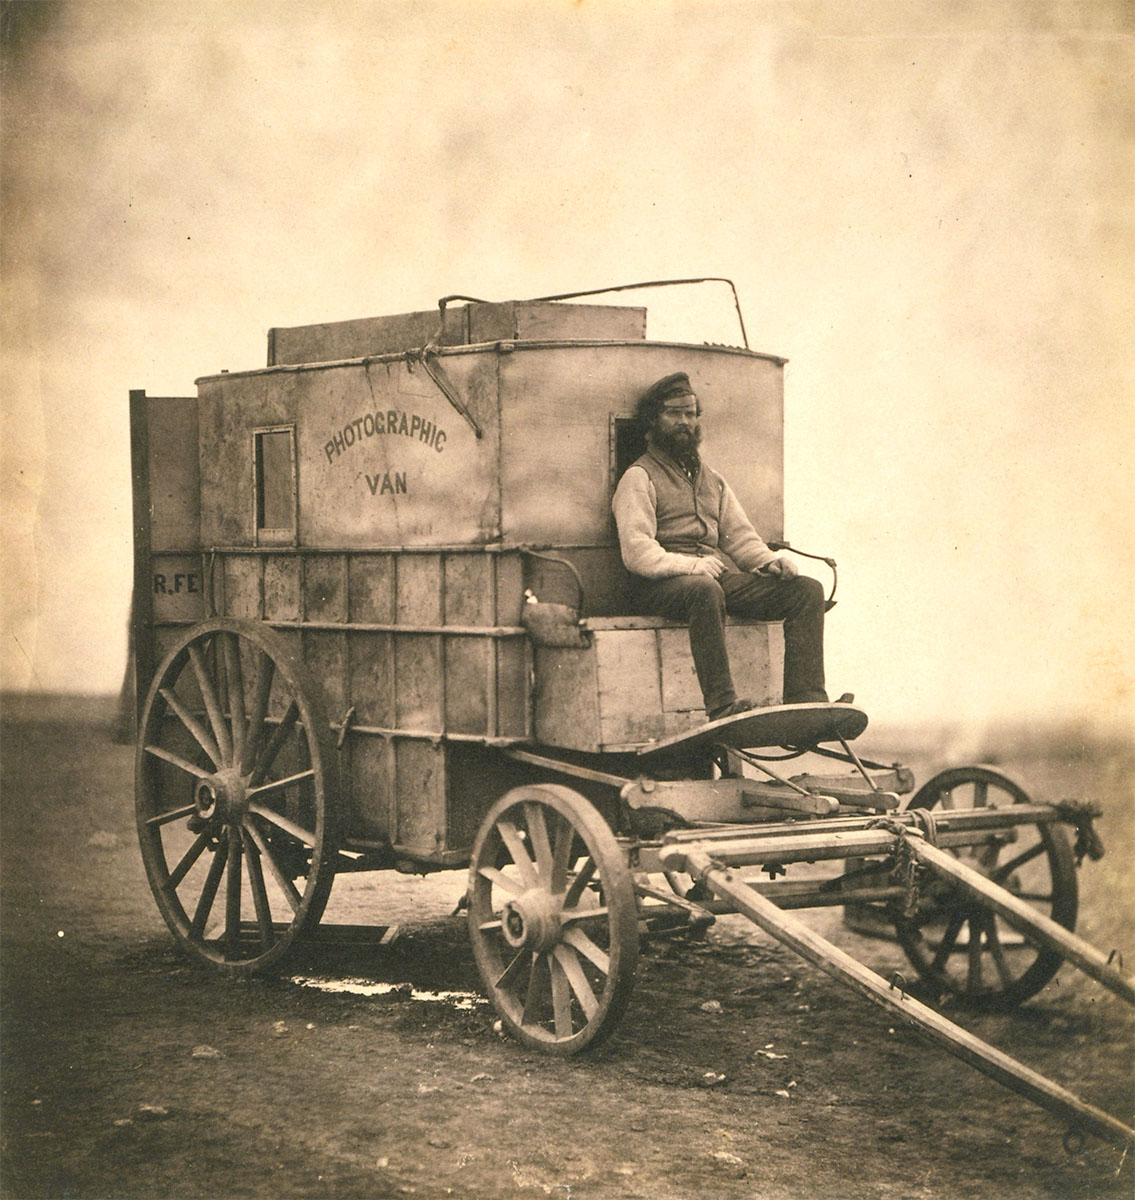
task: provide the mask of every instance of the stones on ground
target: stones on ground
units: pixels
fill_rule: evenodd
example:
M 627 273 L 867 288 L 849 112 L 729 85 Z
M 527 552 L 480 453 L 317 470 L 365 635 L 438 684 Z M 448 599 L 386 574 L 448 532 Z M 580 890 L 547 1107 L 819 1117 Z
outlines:
M 145 1103 L 141 1103 L 138 1107 L 137 1113 L 138 1119 L 145 1121 L 159 1121 L 169 1119 L 172 1115 L 171 1111 L 164 1106 Z
M 472 1083 L 478 1083 L 493 1082 L 494 1076 L 486 1072 L 480 1072 L 473 1076 L 470 1081 Z
M 709 1000 L 700 1005 L 701 1011 L 714 1014 L 719 1014 L 723 1012 L 723 1007 L 719 1001 L 715 1000 Z
M 706 1088 L 711 1088 L 723 1085 L 726 1081 L 726 1075 L 711 1071 L 705 1071 L 698 1082 L 698 1086 Z
M 744 1178 L 746 1174 L 746 1165 L 744 1160 L 739 1156 L 723 1150 L 712 1152 L 711 1159 L 732 1178 Z
M 273 1026 L 273 1036 L 279 1038 L 284 1037 L 289 1035 L 290 1031 L 286 1023 L 282 1020 L 277 1020 Z
M 191 1055 L 193 1059 L 204 1060 L 218 1059 L 223 1057 L 222 1053 L 214 1047 L 206 1044 L 202 1044 L 194 1047 Z

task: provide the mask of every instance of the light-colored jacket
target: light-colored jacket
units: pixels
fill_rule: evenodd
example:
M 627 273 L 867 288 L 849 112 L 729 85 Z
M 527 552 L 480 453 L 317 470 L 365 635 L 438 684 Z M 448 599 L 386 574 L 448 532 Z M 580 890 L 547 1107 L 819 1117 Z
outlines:
M 756 571 L 776 557 L 756 532 L 729 485 L 720 474 L 702 462 L 692 479 L 666 454 L 653 445 L 622 475 L 612 501 L 624 565 L 634 574 L 654 579 L 694 573 L 698 558 L 713 555 L 744 571 Z

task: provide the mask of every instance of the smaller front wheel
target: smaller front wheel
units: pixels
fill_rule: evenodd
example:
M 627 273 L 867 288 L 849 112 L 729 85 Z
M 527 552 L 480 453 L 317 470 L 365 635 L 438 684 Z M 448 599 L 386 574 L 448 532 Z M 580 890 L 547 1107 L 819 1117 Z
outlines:
M 621 1017 L 633 988 L 638 952 L 637 912 L 632 875 L 613 833 L 598 811 L 580 795 L 557 784 L 515 788 L 499 800 L 485 817 L 474 845 L 469 884 L 469 927 L 474 953 L 484 985 L 506 1027 L 522 1042 L 550 1053 L 570 1055 L 609 1036 Z
M 1038 993 L 1053 977 L 1064 960 L 1057 951 L 1037 945 L 1011 927 L 992 910 L 951 886 L 948 880 L 936 879 L 923 888 L 917 911 L 896 917 L 896 932 L 900 944 L 922 980 L 941 996 L 950 996 L 957 1004 L 974 1010 L 1009 1011 Z M 1074 856 L 1064 829 L 1052 821 L 1016 825 L 992 831 L 953 851 L 961 861 L 1021 900 L 1027 901 L 1042 915 L 1072 931 L 1076 925 L 1078 889 Z M 970 766 L 946 770 L 926 783 L 913 797 L 908 809 L 926 809 L 946 813 L 1029 804 L 1028 794 L 1008 777 L 984 767 Z

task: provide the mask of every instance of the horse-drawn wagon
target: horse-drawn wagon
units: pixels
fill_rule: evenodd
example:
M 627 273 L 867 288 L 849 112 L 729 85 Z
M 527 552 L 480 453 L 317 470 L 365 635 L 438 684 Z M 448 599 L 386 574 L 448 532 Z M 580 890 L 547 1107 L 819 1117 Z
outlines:
M 732 622 L 729 654 L 761 706 L 707 725 L 684 628 L 630 613 L 609 500 L 620 474 L 641 450 L 634 401 L 650 380 L 682 369 L 706 401 L 713 457 L 769 540 L 783 538 L 783 358 L 740 347 L 648 341 L 644 307 L 576 302 L 586 294 L 500 304 L 448 296 L 431 312 L 270 331 L 267 366 L 204 376 L 193 398 L 131 397 L 135 527 L 134 639 L 139 702 L 136 790 L 140 845 L 155 899 L 176 940 L 199 961 L 232 973 L 277 965 L 319 922 L 337 872 L 468 868 L 468 927 L 482 980 L 506 1027 L 522 1041 L 561 1054 L 595 1044 L 615 1028 L 634 984 L 640 933 L 703 926 L 719 911 L 738 912 L 999 1080 L 1058 1112 L 1071 1126 L 1127 1147 L 1132 1130 L 990 1048 L 821 939 L 789 910 L 843 904 L 891 923 L 925 990 L 976 1008 L 1009 1008 L 1032 997 L 1067 959 L 1130 1000 L 1132 981 L 1075 935 L 1077 857 L 1098 852 L 1088 806 L 1034 804 L 1012 781 L 984 767 L 960 767 L 915 788 L 909 770 L 864 759 L 851 746 L 868 720 L 852 703 L 781 705 L 782 632 L 776 623 Z M 806 754 L 839 761 L 841 771 L 787 775 L 783 762 Z M 799 864 L 845 862 L 843 873 L 818 878 Z

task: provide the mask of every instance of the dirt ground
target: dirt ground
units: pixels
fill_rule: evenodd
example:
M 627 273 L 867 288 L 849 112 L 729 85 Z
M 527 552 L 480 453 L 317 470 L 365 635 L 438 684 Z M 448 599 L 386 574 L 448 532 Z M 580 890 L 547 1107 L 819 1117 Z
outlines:
M 497 1034 L 489 1004 L 445 991 L 477 994 L 478 982 L 462 919 L 449 916 L 465 882 L 459 871 L 429 878 L 377 875 L 337 881 L 327 919 L 398 926 L 397 937 L 318 949 L 276 977 L 239 982 L 214 976 L 181 958 L 148 891 L 133 829 L 132 749 L 109 740 L 113 704 L 8 702 L 2 747 L 2 1176 L 4 1197 L 418 1197 L 691 1200 L 710 1197 L 797 1200 L 1131 1197 L 1133 1162 L 1098 1141 L 1067 1154 L 1060 1122 L 895 1024 L 885 1014 L 734 917 L 719 920 L 704 942 L 659 942 L 646 947 L 629 1013 L 615 1036 L 596 1052 L 567 1061 L 544 1058 Z M 1133 1022 L 1128 1007 L 1067 967 L 1035 1001 L 1014 1015 L 958 1018 L 971 1030 L 1125 1121 L 1132 1117 Z M 1133 759 L 1065 741 L 1019 748 L 1001 764 L 1040 799 L 1099 798 L 1109 811 L 1100 827 L 1109 855 L 1083 869 L 1081 934 L 1135 963 Z M 903 965 L 892 943 L 850 935 L 832 912 L 813 919 L 845 947 L 879 967 Z M 929 767 L 973 761 L 939 742 L 911 763 L 922 781 Z M 902 747 L 881 744 L 868 730 L 865 752 L 885 758 Z

